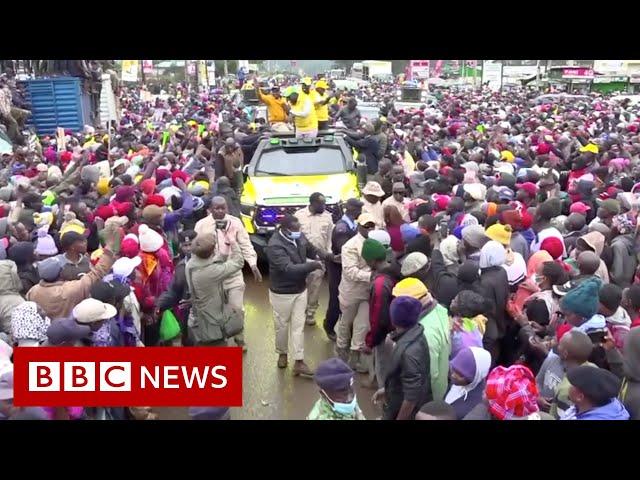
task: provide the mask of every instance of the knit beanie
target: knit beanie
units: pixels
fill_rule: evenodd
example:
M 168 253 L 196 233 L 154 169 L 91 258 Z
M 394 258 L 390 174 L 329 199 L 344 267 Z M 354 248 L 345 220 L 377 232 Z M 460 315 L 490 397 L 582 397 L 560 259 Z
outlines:
M 404 328 L 410 328 L 417 324 L 422 310 L 422 305 L 420 301 L 412 297 L 406 296 L 401 296 L 396 298 L 391 302 L 390 311 L 391 320 L 393 325 Z
M 366 261 L 382 260 L 386 260 L 386 249 L 381 243 L 376 240 L 371 239 L 367 238 L 363 243 L 361 254 L 362 258 Z
M 38 230 L 38 235 L 36 243 L 35 253 L 41 255 L 58 255 L 58 250 L 53 239 L 51 235 L 48 234 L 48 227 L 43 227 Z
M 150 253 L 155 252 L 161 248 L 164 242 L 162 236 L 153 230 L 149 226 L 142 224 L 139 228 L 139 237 L 141 250 L 144 252 L 148 252 Z
M 97 185 L 97 191 L 101 196 L 106 195 L 109 191 L 109 178 L 103 177 L 98 180 Z
M 129 258 L 133 258 L 139 255 L 140 250 L 140 246 L 139 241 L 137 236 L 133 234 L 127 234 L 122 241 L 120 253 L 124 256 Z
M 396 297 L 405 296 L 409 296 L 414 298 L 419 299 L 423 297 L 428 294 L 428 290 L 424 284 L 419 279 L 413 278 L 405 278 L 396 284 L 392 291 L 392 295 Z
M 548 252 L 554 260 L 561 258 L 563 253 L 564 247 L 562 240 L 557 237 L 548 237 L 543 240 L 539 248 Z
M 450 369 L 465 378 L 469 383 L 473 381 L 476 371 L 476 365 L 474 356 L 472 350 L 468 347 L 461 349 L 450 362 Z
M 590 318 L 598 311 L 599 301 L 599 292 L 601 284 L 601 280 L 596 277 L 586 279 L 575 288 L 569 291 L 561 300 L 561 306 L 564 310 L 572 312 L 586 319 Z
M 142 218 L 146 221 L 152 224 L 156 225 L 160 225 L 162 219 L 163 211 L 162 207 L 156 205 L 147 205 L 142 212 Z
M 505 246 L 509 246 L 511 240 L 512 230 L 511 226 L 507 225 L 502 225 L 497 223 L 487 228 L 485 233 L 490 239 L 498 242 Z

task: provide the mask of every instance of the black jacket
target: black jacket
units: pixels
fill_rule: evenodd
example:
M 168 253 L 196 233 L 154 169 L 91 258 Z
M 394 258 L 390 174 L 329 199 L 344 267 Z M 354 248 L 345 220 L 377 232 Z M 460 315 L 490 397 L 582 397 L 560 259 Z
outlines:
M 161 310 L 168 310 L 177 305 L 182 300 L 188 299 L 189 293 L 185 275 L 185 259 L 181 259 L 175 268 L 174 276 L 168 289 L 159 296 L 156 301 L 156 307 Z
M 306 261 L 307 258 L 311 259 L 315 259 L 317 255 L 316 250 L 306 238 L 302 234 L 301 238 L 295 241 L 296 245 L 284 238 L 279 229 L 270 237 L 266 250 L 266 255 L 269 263 L 270 273 L 270 289 L 273 293 L 282 294 L 295 294 L 302 293 L 306 288 L 306 277 L 313 270 L 312 263 Z
M 396 343 L 389 365 L 388 374 L 385 380 L 385 392 L 386 400 L 383 418 L 388 420 L 395 419 L 404 400 L 416 403 L 411 417 L 426 403 L 432 400 L 431 384 L 429 372 L 430 368 L 429 350 L 422 325 L 416 324 L 415 326 L 399 335 L 391 334 Z
M 509 287 L 507 274 L 505 269 L 500 266 L 482 269 L 481 274 L 480 283 L 487 290 L 488 298 L 492 303 L 492 312 L 489 316 L 489 322 L 494 322 L 497 329 L 497 338 L 503 338 L 505 334 L 507 326 L 507 316 L 505 310 L 509 296 Z M 490 331 L 488 327 L 487 333 Z
M 357 233 L 357 226 L 352 230 L 349 225 L 344 220 L 340 219 L 336 223 L 332 232 L 332 251 L 334 255 L 340 255 L 341 253 L 342 246 Z
M 430 276 L 431 286 L 427 285 L 430 289 L 435 299 L 449 310 L 451 302 L 459 292 L 458 281 L 457 276 L 447 270 L 441 251 L 437 249 L 432 251 L 431 258 Z

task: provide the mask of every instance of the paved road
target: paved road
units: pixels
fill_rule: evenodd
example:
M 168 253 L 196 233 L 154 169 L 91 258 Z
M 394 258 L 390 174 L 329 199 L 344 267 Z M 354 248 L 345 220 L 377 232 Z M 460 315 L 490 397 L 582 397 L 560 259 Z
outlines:
M 293 376 L 291 372 L 292 360 L 288 369 L 280 369 L 276 367 L 277 357 L 274 341 L 275 336 L 271 309 L 268 299 L 268 279 L 266 275 L 262 284 L 255 283 L 251 274 L 244 274 L 247 286 L 245 297 L 246 320 L 245 327 L 245 336 L 249 351 L 244 355 L 243 390 L 244 407 L 231 409 L 232 419 L 304 419 L 311 409 L 318 396 L 318 391 L 313 379 Z M 334 343 L 327 338 L 321 326 L 328 299 L 328 290 L 325 282 L 321 295 L 316 321 L 318 325 L 305 327 L 305 360 L 311 368 L 315 368 L 320 361 L 333 356 Z M 381 414 L 370 400 L 374 390 L 360 385 L 367 380 L 366 375 L 357 374 L 357 395 L 359 404 L 367 419 L 375 419 Z M 188 419 L 186 408 L 165 408 L 157 409 L 161 419 Z

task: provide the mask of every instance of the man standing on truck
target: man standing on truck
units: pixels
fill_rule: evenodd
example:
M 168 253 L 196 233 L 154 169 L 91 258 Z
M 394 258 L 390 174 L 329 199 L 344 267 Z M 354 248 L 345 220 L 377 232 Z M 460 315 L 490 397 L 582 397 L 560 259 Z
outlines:
M 289 112 L 294 120 L 296 138 L 316 138 L 318 130 L 318 122 L 314 106 L 309 96 L 304 93 L 300 94 L 292 88 L 289 88 L 285 95 L 288 99 L 291 106 Z
M 320 131 L 327 130 L 329 126 L 329 110 L 328 105 L 330 98 L 326 93 L 328 89 L 328 85 L 325 80 L 321 79 L 316 82 L 315 89 L 311 92 L 311 96 L 315 109 L 318 121 L 318 130 Z
M 264 95 L 256 81 L 255 87 L 259 100 L 267 106 L 268 116 L 269 123 L 272 125 L 276 123 L 283 123 L 287 121 L 286 100 L 281 96 L 280 87 L 276 85 L 271 88 L 271 94 Z
M 326 199 L 320 192 L 314 192 L 309 198 L 309 206 L 296 211 L 295 216 L 300 222 L 301 230 L 305 236 L 318 251 L 331 252 L 331 241 L 333 226 L 333 222 L 331 214 L 326 209 Z M 315 270 L 307 276 L 307 292 L 308 294 L 306 312 L 306 325 L 315 325 L 315 314 L 317 310 L 320 290 L 325 271 L 324 265 L 321 269 Z
M 237 244 L 244 259 L 251 269 L 256 282 L 262 282 L 262 277 L 257 264 L 257 255 L 250 240 L 249 235 L 240 219 L 236 217 L 229 215 L 226 200 L 222 197 L 216 196 L 211 199 L 210 210 L 211 214 L 197 222 L 194 229 L 198 236 L 211 235 L 216 236 L 216 254 L 229 255 L 233 244 Z M 245 285 L 242 270 L 241 270 L 224 279 L 223 286 L 229 305 L 242 315 L 244 322 L 244 299 Z M 235 336 L 236 345 L 243 347 L 243 352 L 247 350 L 242 332 L 241 333 Z
M 338 112 L 336 117 L 336 121 L 340 121 L 344 124 L 345 128 L 352 130 L 356 130 L 360 124 L 361 114 L 357 107 L 357 101 L 353 96 L 348 99 L 347 105 Z

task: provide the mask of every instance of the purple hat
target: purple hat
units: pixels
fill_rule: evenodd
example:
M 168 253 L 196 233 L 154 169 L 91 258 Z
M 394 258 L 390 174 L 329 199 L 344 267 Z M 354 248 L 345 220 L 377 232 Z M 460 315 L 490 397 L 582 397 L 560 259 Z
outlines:
M 46 334 L 50 345 L 60 345 L 64 343 L 77 341 L 87 337 L 90 335 L 91 331 L 90 326 L 78 324 L 73 318 L 65 318 L 53 321 L 47 330 Z
M 126 185 L 122 185 L 124 186 L 119 186 L 116 190 L 115 196 L 115 200 L 119 202 L 126 202 L 132 199 L 135 193 L 135 187 Z
M 464 227 L 465 229 L 465 225 L 459 225 L 452 232 L 454 236 L 460 240 L 462 239 L 462 231 Z
M 334 392 L 345 391 L 352 385 L 354 373 L 352 369 L 340 358 L 334 357 L 320 363 L 317 368 L 314 377 L 315 382 L 322 390 Z
M 476 370 L 476 365 L 474 356 L 472 350 L 468 347 L 461 349 L 450 362 L 450 368 L 460 375 L 464 377 L 468 382 L 472 382 L 475 376 Z
M 410 224 L 404 223 L 406 224 L 402 224 L 400 228 L 402 239 L 405 244 L 414 239 L 420 235 L 420 231 L 415 227 Z
M 399 327 L 408 328 L 412 327 L 417 324 L 419 319 L 422 308 L 422 305 L 420 301 L 412 297 L 406 296 L 399 296 L 392 301 L 390 307 L 390 313 L 392 324 Z
M 188 411 L 190 417 L 194 420 L 230 420 L 229 408 L 225 407 L 190 407 Z

